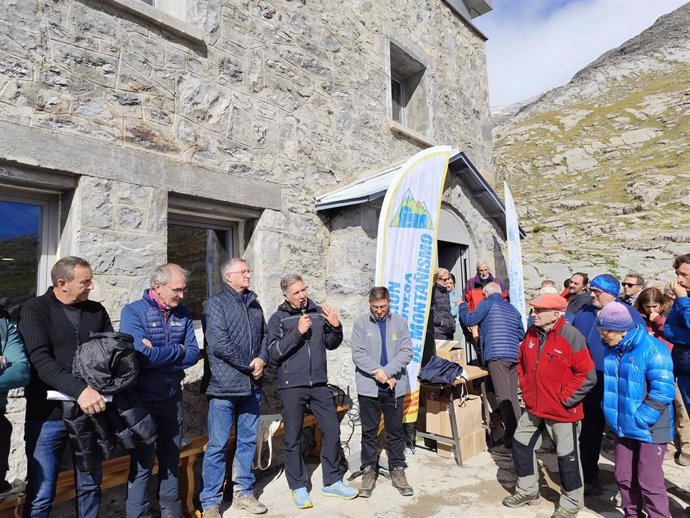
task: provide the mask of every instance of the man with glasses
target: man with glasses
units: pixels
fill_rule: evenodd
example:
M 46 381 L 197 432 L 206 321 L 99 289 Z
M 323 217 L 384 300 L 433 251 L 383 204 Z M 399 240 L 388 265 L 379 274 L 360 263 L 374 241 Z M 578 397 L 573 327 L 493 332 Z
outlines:
M 185 375 L 184 370 L 197 362 L 199 351 L 191 316 L 183 301 L 188 272 L 176 264 L 168 263 L 155 268 L 150 278 L 150 286 L 139 300 L 124 306 L 121 312 L 120 331 L 132 335 L 140 366 L 140 371 L 136 391 L 156 423 L 158 431 L 157 441 L 152 445 L 140 444 L 132 451 L 126 503 L 126 518 L 147 518 L 151 516 L 148 494 L 148 488 L 156 456 L 158 460 L 158 494 L 161 510 L 161 518 L 182 518 L 182 504 L 179 494 L 179 458 L 182 441 L 182 392 L 181 383 Z
M 284 455 L 285 473 L 294 503 L 299 510 L 313 507 L 307 487 L 309 477 L 302 458 L 301 437 L 303 419 L 306 404 L 316 417 L 322 436 L 320 456 L 323 478 L 322 495 L 350 500 L 358 496 L 358 490 L 345 484 L 338 465 L 340 450 L 340 427 L 333 397 L 328 386 L 326 350 L 334 350 L 342 343 L 343 329 L 336 310 L 327 304 L 320 308 L 308 296 L 307 287 L 300 275 L 292 274 L 282 278 L 280 284 L 285 300 L 268 321 L 269 351 L 271 359 L 277 363 L 277 382 L 283 408 L 284 432 Z
M 622 301 L 631 306 L 632 306 L 640 292 L 644 289 L 645 282 L 644 278 L 640 275 L 636 273 L 628 273 L 625 277 L 622 283 L 623 293 Z
M 590 303 L 590 298 L 587 290 L 589 281 L 588 274 L 581 272 L 577 272 L 571 276 L 568 288 L 568 301 L 567 312 L 568 312 L 574 315 L 583 307 Z
M 207 368 L 203 382 L 209 402 L 208 417 L 208 445 L 204 455 L 202 472 L 203 486 L 200 495 L 204 518 L 221 518 L 220 509 L 226 472 L 226 453 L 231 430 L 236 420 L 236 447 L 233 464 L 232 474 L 234 485 L 233 508 L 256 514 L 267 513 L 267 508 L 255 498 L 253 492 L 255 477 L 252 471 L 252 462 L 256 448 L 256 439 L 260 413 L 261 387 L 264 367 L 268 360 L 266 326 L 263 311 L 255 293 L 249 289 L 251 273 L 245 260 L 233 257 L 221 265 L 221 273 L 224 283 L 222 291 L 209 299 L 204 309 Z
M 575 316 L 573 325 L 585 336 L 589 350 L 594 361 L 597 377 L 596 385 L 587 395 L 584 401 L 584 419 L 582 423 L 582 432 L 580 436 L 580 453 L 585 485 L 585 496 L 596 496 L 602 493 L 600 486 L 598 465 L 605 423 L 604 415 L 601 405 L 603 397 L 604 381 L 603 369 L 604 365 L 604 357 L 607 347 L 598 331 L 597 322 L 597 317 L 600 311 L 609 304 L 617 300 L 620 290 L 619 280 L 611 274 L 604 274 L 596 277 L 591 281 L 589 293 L 591 303 L 583 307 Z M 644 321 L 639 312 L 630 306 L 625 305 L 634 322 L 645 325 Z

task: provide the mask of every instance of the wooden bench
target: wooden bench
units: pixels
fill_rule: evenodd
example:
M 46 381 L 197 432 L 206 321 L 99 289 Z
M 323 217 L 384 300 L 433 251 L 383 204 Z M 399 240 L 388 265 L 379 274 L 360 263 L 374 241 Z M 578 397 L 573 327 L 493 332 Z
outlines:
M 208 436 L 204 435 L 193 438 L 180 452 L 180 495 L 187 518 L 199 517 L 200 513 L 196 511 L 193 500 L 195 492 L 194 464 L 199 454 L 203 453 L 207 444 Z M 103 480 L 100 487 L 104 490 L 126 484 L 128 476 L 130 463 L 130 456 L 126 455 L 104 461 L 102 465 Z M 54 503 L 60 503 L 72 500 L 76 495 L 75 481 L 72 470 L 61 471 L 58 478 Z M 21 497 L 13 497 L 0 501 L 0 518 L 15 518 L 15 509 L 20 511 L 25 499 Z M 310 414 L 304 417 L 303 428 L 315 426 L 315 437 L 316 445 L 311 454 L 317 453 L 320 449 L 321 441 L 321 435 L 314 415 Z M 338 417 L 342 418 L 349 409 L 348 405 L 337 406 Z M 233 426 L 229 443 L 229 450 L 233 450 L 235 441 L 235 427 Z M 276 436 L 285 434 L 282 422 L 275 434 Z M 154 468 L 154 473 L 157 472 L 157 464 Z

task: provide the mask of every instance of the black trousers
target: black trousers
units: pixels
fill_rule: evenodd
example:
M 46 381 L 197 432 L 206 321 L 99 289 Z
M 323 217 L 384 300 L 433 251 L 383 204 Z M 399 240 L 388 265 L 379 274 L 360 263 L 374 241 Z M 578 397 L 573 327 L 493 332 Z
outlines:
M 514 434 L 521 414 L 518 398 L 518 383 L 517 362 L 508 360 L 492 360 L 487 364 L 495 394 L 499 402 L 499 409 L 502 421 L 505 428 L 504 440 L 504 444 L 507 448 L 511 448 Z
M 0 412 L 0 481 L 5 480 L 6 474 L 9 470 L 8 460 L 10 451 L 11 443 L 12 426 L 10 422 L 4 412 Z
M 298 387 L 279 390 L 283 408 L 283 416 L 285 433 L 284 440 L 284 460 L 286 477 L 291 490 L 307 487 L 308 477 L 301 451 L 301 436 L 305 407 L 307 403 L 317 420 L 322 436 L 320 456 L 324 486 L 328 486 L 342 479 L 338 467 L 340 440 L 340 427 L 333 397 L 326 384 L 309 387 Z
M 603 372 L 597 370 L 597 383 L 587 395 L 583 401 L 584 418 L 582 422 L 582 429 L 580 437 L 580 455 L 583 472 L 584 483 L 588 484 L 599 485 L 599 467 L 598 465 L 602 442 L 605 423 L 605 419 L 602 408 L 602 404 L 604 389 L 604 377 Z
M 384 425 L 387 442 L 388 466 L 389 470 L 398 467 L 406 467 L 404 451 L 405 445 L 405 438 L 402 420 L 403 416 L 403 396 L 397 397 L 389 391 L 379 393 L 378 397 L 358 395 L 362 433 L 361 469 L 368 466 L 377 467 L 378 459 L 377 437 L 382 411 L 384 416 Z

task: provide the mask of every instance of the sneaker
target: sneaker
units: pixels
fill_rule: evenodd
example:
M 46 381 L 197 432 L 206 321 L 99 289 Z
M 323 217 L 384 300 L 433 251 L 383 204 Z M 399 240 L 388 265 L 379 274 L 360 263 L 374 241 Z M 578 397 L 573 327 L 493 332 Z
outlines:
M 676 465 L 677 464 L 685 467 L 690 466 L 690 454 L 682 452 L 675 458 Z
M 505 446 L 505 445 L 501 444 L 491 448 L 489 451 L 492 455 L 494 455 L 502 457 L 511 457 L 512 459 L 512 449 Z
M 602 495 L 602 491 L 601 487 L 597 484 L 585 483 L 584 492 L 584 496 L 598 496 Z
M 250 495 L 235 495 L 232 503 L 232 507 L 239 510 L 245 510 L 252 514 L 263 514 L 267 512 L 267 507 L 256 499 L 253 495 L 249 494 Z
M 513 508 L 517 508 L 526 505 L 538 505 L 540 502 L 540 497 L 538 493 L 535 495 L 527 495 L 516 492 L 516 493 L 507 497 L 503 499 L 502 504 L 507 507 Z
M 575 518 L 578 514 L 579 511 L 569 511 L 564 508 L 561 506 L 559 506 L 556 511 L 552 514 L 551 518 Z
M 403 467 L 394 467 L 391 472 L 391 479 L 393 487 L 397 488 L 402 496 L 413 496 L 413 489 L 409 484 L 406 478 L 405 471 Z
M 346 485 L 343 481 L 338 481 L 330 485 L 323 487 L 321 491 L 321 494 L 328 497 L 334 497 L 349 500 L 353 499 L 357 497 L 359 492 L 356 488 Z
M 366 466 L 363 471 L 361 488 L 359 491 L 359 497 L 364 498 L 369 498 L 376 484 L 377 474 L 375 469 L 371 466 Z
M 222 515 L 220 513 L 220 508 L 217 506 L 206 509 L 205 508 L 202 512 L 202 518 L 222 518 Z
M 297 508 L 302 509 L 312 508 L 313 504 L 311 500 L 308 492 L 306 488 L 299 488 L 292 491 L 292 496 L 294 504 Z

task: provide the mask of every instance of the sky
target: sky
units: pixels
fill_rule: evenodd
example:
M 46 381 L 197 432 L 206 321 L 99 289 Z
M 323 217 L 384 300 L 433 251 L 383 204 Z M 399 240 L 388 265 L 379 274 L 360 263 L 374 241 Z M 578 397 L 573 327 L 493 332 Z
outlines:
M 678 8 L 689 0 L 492 0 L 493 11 L 474 19 L 475 26 L 487 36 L 487 59 L 491 107 L 497 107 L 525 100 L 568 82 L 574 74 L 605 52 L 618 46 L 650 26 L 661 16 Z

